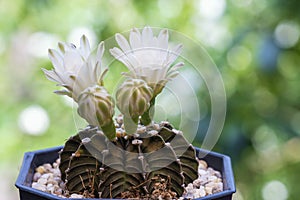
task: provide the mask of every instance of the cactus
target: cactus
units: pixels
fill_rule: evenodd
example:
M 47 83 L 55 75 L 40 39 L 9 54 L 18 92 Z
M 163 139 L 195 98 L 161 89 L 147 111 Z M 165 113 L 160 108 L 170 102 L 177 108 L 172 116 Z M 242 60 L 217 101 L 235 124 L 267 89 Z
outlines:
M 185 140 L 180 131 L 174 130 L 170 124 L 162 123 L 157 131 L 150 126 L 146 127 L 148 130 L 140 135 L 136 134 L 119 137 L 115 140 L 110 142 L 103 133 L 96 127 L 88 127 L 69 139 L 66 143 L 64 148 L 60 154 L 61 163 L 60 168 L 63 180 L 65 180 L 67 190 L 70 194 L 75 193 L 80 193 L 87 197 L 106 198 L 122 198 L 126 197 L 145 198 L 151 198 L 157 191 L 157 185 L 164 184 L 165 190 L 177 198 L 181 196 L 184 190 L 183 185 L 190 183 L 198 177 L 198 161 L 197 161 L 194 148 Z
M 116 105 L 124 116 L 123 122 L 115 125 L 113 120 L 115 101 L 104 86 L 104 77 L 108 69 L 103 69 L 104 42 L 99 43 L 95 57 L 91 52 L 90 45 L 86 37 L 82 36 L 79 49 L 72 44 L 64 43 L 58 43 L 59 51 L 49 49 L 49 57 L 54 66 L 53 70 L 42 69 L 48 79 L 57 83 L 66 89 L 56 92 L 57 94 L 70 96 L 78 105 L 78 114 L 88 122 L 89 126 L 68 140 L 60 154 L 61 163 L 59 167 L 68 193 L 79 193 L 85 197 L 98 198 L 137 198 L 150 199 L 165 198 L 172 199 L 180 197 L 184 191 L 184 186 L 192 182 L 198 177 L 198 163 L 194 149 L 183 136 L 182 132 L 176 130 L 168 123 L 164 122 L 159 125 L 153 123 L 154 106 L 156 97 L 161 93 L 167 83 L 179 74 L 178 69 L 183 66 L 182 62 L 174 63 L 182 49 L 181 43 L 172 48 L 168 45 L 168 30 L 162 30 L 157 37 L 153 35 L 151 27 L 146 27 L 141 31 L 132 28 L 128 41 L 120 34 L 116 34 L 116 41 L 120 48 L 116 47 L 110 49 L 111 55 L 124 64 L 130 71 L 122 73 L 128 78 L 120 86 L 116 94 Z M 141 128 L 146 131 L 139 131 L 137 127 Z

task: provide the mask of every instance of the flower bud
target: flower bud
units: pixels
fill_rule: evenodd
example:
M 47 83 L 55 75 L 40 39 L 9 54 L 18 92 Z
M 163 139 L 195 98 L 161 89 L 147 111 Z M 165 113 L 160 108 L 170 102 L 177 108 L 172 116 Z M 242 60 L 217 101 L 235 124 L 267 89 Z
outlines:
M 151 88 L 147 84 L 144 80 L 140 79 L 127 79 L 119 88 L 117 91 L 116 96 L 117 102 L 117 106 L 122 113 L 126 116 L 133 118 L 135 118 L 142 115 L 145 111 L 147 111 L 150 105 L 150 101 L 152 98 L 153 92 Z
M 114 102 L 112 97 L 111 96 L 104 87 L 98 85 L 94 85 L 94 86 L 86 88 L 79 96 L 78 107 L 79 105 L 78 110 L 79 115 L 85 119 L 90 125 L 101 127 L 104 127 L 112 123 L 112 118 L 114 114 Z

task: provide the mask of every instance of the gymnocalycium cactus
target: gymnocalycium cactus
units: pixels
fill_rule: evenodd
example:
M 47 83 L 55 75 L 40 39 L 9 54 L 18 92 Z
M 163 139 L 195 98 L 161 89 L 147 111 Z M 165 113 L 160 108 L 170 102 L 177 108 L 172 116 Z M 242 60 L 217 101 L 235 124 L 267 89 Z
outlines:
M 122 73 L 127 79 L 118 87 L 115 100 L 105 88 L 103 78 L 107 71 L 102 69 L 103 65 L 102 60 L 104 52 L 104 41 L 99 44 L 96 55 L 92 55 L 89 43 L 86 37 L 82 36 L 79 49 L 72 44 L 64 43 L 58 43 L 59 51 L 49 49 L 49 56 L 54 67 L 53 71 L 42 69 L 48 79 L 57 83 L 66 89 L 56 92 L 57 94 L 66 95 L 74 99 L 78 104 L 78 114 L 89 123 L 87 127 L 68 140 L 60 154 L 61 163 L 60 168 L 66 188 L 68 194 L 77 193 L 82 194 L 86 197 L 101 198 L 132 198 L 155 199 L 163 195 L 167 198 L 179 198 L 184 191 L 184 186 L 192 182 L 198 177 L 198 163 L 194 149 L 184 137 L 182 132 L 174 129 L 168 122 L 162 122 L 158 124 L 152 121 L 155 99 L 162 91 L 168 81 L 175 77 L 183 63 L 173 64 L 181 52 L 182 44 L 177 45 L 173 50 L 169 48 L 168 30 L 162 30 L 157 37 L 153 35 L 151 27 L 145 27 L 141 32 L 137 29 L 132 29 L 129 36 L 129 42 L 120 34 L 116 34 L 115 38 L 120 48 L 115 47 L 110 50 L 111 55 L 124 64 L 130 71 Z M 118 116 L 116 122 L 113 121 L 115 104 L 123 115 Z

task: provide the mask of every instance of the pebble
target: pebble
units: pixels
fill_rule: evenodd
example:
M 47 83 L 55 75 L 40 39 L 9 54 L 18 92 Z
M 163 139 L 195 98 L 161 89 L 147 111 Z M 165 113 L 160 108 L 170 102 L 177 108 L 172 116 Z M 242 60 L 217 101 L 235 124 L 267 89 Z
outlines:
M 32 188 L 40 190 L 46 192 L 46 185 L 40 184 L 42 183 L 34 182 L 32 184 Z
M 120 115 L 116 118 L 116 122 L 119 124 L 123 124 L 124 120 L 123 122 L 123 117 L 124 116 Z
M 37 182 L 40 177 L 41 177 L 41 173 L 37 172 L 36 172 L 33 177 L 33 181 Z
M 47 163 L 43 164 L 43 166 L 46 172 L 50 172 L 52 168 L 52 165 L 50 163 Z
M 43 178 L 39 178 L 41 179 L 38 179 L 37 183 L 44 185 L 48 184 L 47 183 L 47 179 Z
M 42 174 L 46 171 L 44 167 L 43 166 L 39 166 L 36 170 L 38 173 Z
M 140 126 L 142 127 L 138 127 L 137 132 L 138 134 L 142 134 L 146 132 L 146 127 L 144 126 Z
M 157 135 L 158 133 L 158 131 L 154 130 L 148 131 L 148 134 L 151 135 Z
M 197 168 L 202 169 L 207 169 L 208 165 L 207 167 L 207 163 L 203 160 L 199 160 L 199 167 Z
M 83 195 L 77 194 L 71 194 L 70 198 L 83 198 Z
M 153 125 L 153 129 L 159 131 L 161 129 L 159 125 L 160 124 L 154 123 Z
M 208 171 L 203 169 L 199 169 L 198 172 L 199 175 L 203 176 L 207 174 L 208 172 Z

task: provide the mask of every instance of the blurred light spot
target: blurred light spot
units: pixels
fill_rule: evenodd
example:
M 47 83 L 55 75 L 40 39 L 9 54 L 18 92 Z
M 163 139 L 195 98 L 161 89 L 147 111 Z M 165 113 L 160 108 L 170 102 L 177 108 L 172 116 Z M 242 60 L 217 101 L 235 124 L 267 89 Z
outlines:
M 93 49 L 96 47 L 97 39 L 95 32 L 91 29 L 86 27 L 77 27 L 73 29 L 72 29 L 68 36 L 68 38 L 67 40 L 71 43 L 72 43 L 77 47 L 81 46 L 80 45 L 80 39 L 84 34 L 88 39 L 92 50 Z
M 182 9 L 182 1 L 180 0 L 159 0 L 158 3 L 158 5 L 160 12 L 164 17 L 169 18 L 173 18 L 179 15 Z
M 274 33 L 275 39 L 278 45 L 283 48 L 288 48 L 292 47 L 298 42 L 300 34 L 299 26 L 294 22 L 283 22 L 279 24 L 278 24 L 276 28 Z
M 49 33 L 43 32 L 37 32 L 30 35 L 30 36 L 26 47 L 29 54 L 36 57 L 47 58 L 48 54 L 48 48 L 56 46 L 59 39 L 54 35 Z
M 276 96 L 275 96 L 270 92 L 266 89 L 262 88 L 258 88 L 254 93 L 253 99 L 254 107 L 257 113 L 263 116 L 269 116 L 273 114 L 276 110 L 278 105 L 278 101 Z
M 286 187 L 282 182 L 276 180 L 272 180 L 274 181 L 271 181 L 266 184 L 265 185 L 262 190 L 262 195 L 264 200 L 284 200 L 288 198 L 288 191 Z
M 285 143 L 283 149 L 284 154 L 284 158 L 288 160 L 288 161 L 295 162 L 300 162 L 300 153 L 299 155 L 300 149 L 300 138 L 298 137 L 294 137 Z
M 230 49 L 230 50 L 227 54 L 227 60 L 229 64 L 233 69 L 238 70 L 244 70 L 248 67 L 252 60 L 252 55 L 251 53 L 246 47 L 242 46 L 237 46 Z
M 253 145 L 256 151 L 260 153 L 263 153 L 272 150 L 278 146 L 278 140 L 274 130 L 267 126 L 260 126 L 256 131 L 252 139 Z
M 275 70 L 277 66 L 278 54 L 279 56 L 280 50 L 278 46 L 277 46 L 272 38 L 268 36 L 268 37 L 265 38 L 260 46 L 257 51 L 258 51 L 258 59 L 261 68 L 266 72 L 271 72 Z
M 257 153 L 256 160 L 257 160 L 253 166 L 256 170 L 265 173 L 275 170 L 279 170 L 283 165 L 281 150 L 279 143 L 278 138 L 275 132 L 271 127 L 264 125 L 262 125 L 256 130 L 252 138 L 252 140 L 253 146 Z
M 226 46 L 231 43 L 232 39 L 232 35 L 229 31 L 229 30 L 224 24 L 212 22 L 210 21 L 203 21 L 199 23 L 199 21 L 195 22 L 196 28 L 195 36 L 204 44 L 206 45 L 214 48 L 221 51 L 228 47 Z
M 246 7 L 250 5 L 253 1 L 251 0 L 232 0 L 233 4 L 237 6 L 238 7 Z
M 300 112 L 298 112 L 293 115 L 291 120 L 290 123 L 293 130 L 300 135 Z
M 19 128 L 25 133 L 32 135 L 40 135 L 42 134 L 48 129 L 49 125 L 49 118 L 47 112 L 41 107 L 37 105 L 33 105 L 23 110 L 19 116 Z
M 278 60 L 278 67 L 281 74 L 287 79 L 294 80 L 299 78 L 300 76 L 300 68 L 299 70 L 300 62 L 300 58 L 297 52 L 282 52 L 279 57 Z
M 197 7 L 199 11 L 201 16 L 207 19 L 212 20 L 219 19 L 223 15 L 226 8 L 226 1 L 224 0 L 202 0 L 198 1 L 195 1 L 199 4 L 198 5 Z

